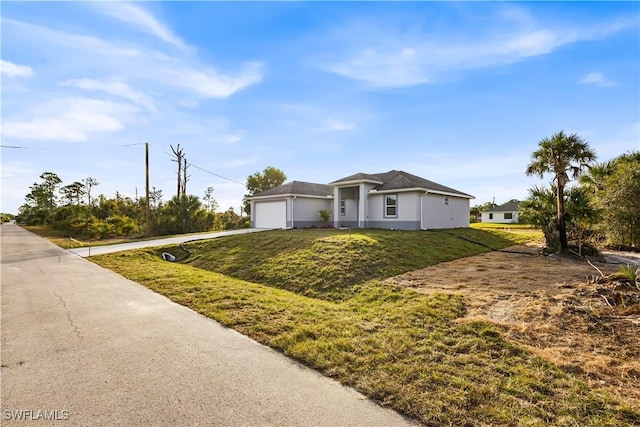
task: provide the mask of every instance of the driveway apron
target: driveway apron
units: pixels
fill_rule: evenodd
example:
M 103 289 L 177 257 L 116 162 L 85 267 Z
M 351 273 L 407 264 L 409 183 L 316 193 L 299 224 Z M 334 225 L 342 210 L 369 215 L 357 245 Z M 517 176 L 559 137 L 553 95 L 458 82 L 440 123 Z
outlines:
M 1 425 L 114 425 L 139 426 L 180 425 L 261 426 L 265 425 L 336 426 L 383 426 L 410 425 L 409 421 L 395 412 L 381 407 L 355 391 L 300 365 L 284 356 L 131 281 L 60 248 L 15 225 L 4 224 L 0 227 L 1 251 Z

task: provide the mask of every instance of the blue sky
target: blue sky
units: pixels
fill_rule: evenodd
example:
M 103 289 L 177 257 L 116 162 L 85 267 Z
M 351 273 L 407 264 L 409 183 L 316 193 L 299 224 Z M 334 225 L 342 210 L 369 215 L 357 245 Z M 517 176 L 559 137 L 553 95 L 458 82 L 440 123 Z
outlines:
M 130 144 L 150 143 L 151 185 L 163 190 L 164 201 L 175 195 L 175 163 L 171 162 L 169 145 L 181 144 L 192 166 L 187 191 L 201 197 L 210 185 L 221 209 L 240 208 L 247 176 L 270 165 L 282 169 L 289 179 L 325 183 L 359 172 L 406 171 L 476 196 L 472 204 L 525 198 L 530 185 L 546 183 L 523 173 L 539 140 L 558 131 L 581 134 L 604 161 L 640 147 L 640 3 L 636 2 L 464 2 L 353 3 L 231 2 L 1 2 L 2 145 L 24 148 L 2 148 L 2 212 L 16 212 L 32 184 L 45 170 L 57 173 L 66 184 L 90 176 L 102 183 L 93 191 L 111 196 L 117 191 L 128 196 L 144 195 L 144 146 Z

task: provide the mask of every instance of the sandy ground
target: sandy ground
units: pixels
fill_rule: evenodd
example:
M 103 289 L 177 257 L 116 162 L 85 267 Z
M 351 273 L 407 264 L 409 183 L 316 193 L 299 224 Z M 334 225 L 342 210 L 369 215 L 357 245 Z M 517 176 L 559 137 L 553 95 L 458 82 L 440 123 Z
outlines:
M 582 377 L 592 386 L 604 388 L 622 398 L 634 407 L 640 407 L 640 293 L 631 288 L 615 288 L 611 285 L 590 284 L 588 279 L 601 274 L 586 262 L 557 256 L 544 256 L 540 254 L 540 244 L 533 243 L 440 264 L 388 279 L 392 283 L 424 292 L 453 292 L 463 295 L 467 303 L 467 318 L 479 318 L 491 321 L 503 328 L 507 337 L 527 347 L 566 370 Z M 616 271 L 619 266 L 610 262 L 640 262 L 638 253 L 622 259 L 625 254 L 609 252 L 605 262 L 594 263 L 605 275 Z

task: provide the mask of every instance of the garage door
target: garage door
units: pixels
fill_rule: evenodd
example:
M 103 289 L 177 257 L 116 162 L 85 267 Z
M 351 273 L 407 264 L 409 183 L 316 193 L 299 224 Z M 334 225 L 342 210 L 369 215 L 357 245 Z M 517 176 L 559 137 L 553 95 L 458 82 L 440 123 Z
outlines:
M 274 201 L 272 202 L 255 202 L 254 208 L 255 210 L 255 228 L 286 228 L 286 201 Z

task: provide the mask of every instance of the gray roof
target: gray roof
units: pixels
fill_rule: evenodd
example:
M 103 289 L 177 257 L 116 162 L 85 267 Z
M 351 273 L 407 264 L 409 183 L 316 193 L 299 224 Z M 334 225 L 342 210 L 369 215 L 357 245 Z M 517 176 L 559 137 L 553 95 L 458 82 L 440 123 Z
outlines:
M 282 185 L 256 194 L 251 197 L 255 197 L 285 195 L 291 194 L 296 195 L 305 195 L 325 197 L 328 196 L 333 196 L 333 189 L 327 185 L 298 181 L 292 181 Z
M 483 211 L 484 212 L 513 212 L 518 211 L 519 206 L 521 202 L 519 201 L 511 201 L 502 205 Z
M 372 181 L 382 182 L 382 184 L 377 186 L 376 190 L 380 191 L 393 190 L 397 190 L 413 188 L 418 188 L 459 195 L 467 197 L 474 197 L 470 195 L 451 188 L 408 173 L 403 171 L 392 170 L 388 172 L 372 174 L 359 173 L 330 183 L 330 185 L 338 185 L 344 182 L 369 180 Z

